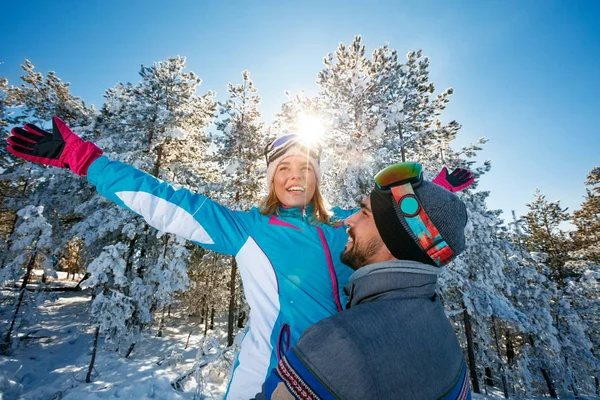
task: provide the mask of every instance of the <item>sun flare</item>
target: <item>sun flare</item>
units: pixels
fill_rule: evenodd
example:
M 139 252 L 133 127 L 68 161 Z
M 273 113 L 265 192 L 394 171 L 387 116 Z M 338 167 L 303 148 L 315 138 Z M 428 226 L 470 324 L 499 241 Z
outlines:
M 323 135 L 325 131 L 325 127 L 323 122 L 321 118 L 315 115 L 299 114 L 297 122 L 297 133 L 301 139 L 307 146 L 311 146 L 317 143 L 320 143 Z

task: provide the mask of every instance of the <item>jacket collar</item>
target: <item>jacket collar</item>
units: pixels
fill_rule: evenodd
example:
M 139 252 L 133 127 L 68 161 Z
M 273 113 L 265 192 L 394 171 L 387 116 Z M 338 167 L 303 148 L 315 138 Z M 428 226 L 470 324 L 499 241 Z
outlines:
M 413 261 L 399 260 L 394 260 L 368 265 L 359 269 L 351 276 L 349 281 L 344 288 L 348 301 L 346 309 L 362 303 L 391 298 L 426 298 L 435 299 L 435 292 L 439 268 Z
M 289 207 L 279 206 L 279 216 L 284 217 L 297 218 L 301 218 L 304 216 L 311 218 L 313 212 L 313 208 L 310 203 L 303 207 Z

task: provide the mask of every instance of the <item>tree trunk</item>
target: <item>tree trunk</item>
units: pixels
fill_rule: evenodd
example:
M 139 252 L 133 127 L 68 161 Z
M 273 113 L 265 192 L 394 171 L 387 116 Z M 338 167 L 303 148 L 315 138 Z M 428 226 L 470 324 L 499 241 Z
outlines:
M 551 398 L 558 398 L 557 394 L 550 376 L 545 368 L 540 368 L 542 374 L 548 388 L 549 392 Z
M 164 143 L 159 146 L 157 154 L 157 158 L 153 169 L 152 174 L 154 177 L 158 177 L 159 171 L 160 171 L 160 167 L 162 162 L 163 152 Z
M 237 328 L 243 328 L 246 317 L 246 315 L 245 311 L 241 310 L 238 315 L 237 324 Z
M 514 345 L 512 339 L 511 333 L 508 331 L 506 333 L 506 347 L 507 359 L 508 365 L 514 365 L 515 354 Z
M 494 386 L 494 382 L 492 376 L 492 371 L 490 367 L 485 367 L 485 377 L 486 385 L 492 387 Z
M 402 162 L 405 162 L 406 160 L 406 155 L 405 146 L 403 142 L 403 134 L 402 129 L 400 124 L 398 124 L 398 130 L 401 142 L 402 142 L 401 149 L 401 158 Z
M 204 297 L 199 306 L 199 310 L 196 311 L 199 313 L 199 317 L 200 319 L 199 323 L 202 324 L 204 323 L 204 301 L 205 303 Z
M 501 374 L 501 378 L 503 386 L 504 397 L 509 398 L 508 388 L 505 369 L 502 363 L 502 357 L 497 330 L 495 317 L 492 313 L 491 320 L 492 318 L 492 326 L 498 358 L 502 364 L 499 365 Z M 490 381 L 491 379 L 491 369 L 490 371 Z M 489 373 L 486 369 L 486 375 Z M 489 386 L 493 386 L 493 382 Z
M 214 325 L 215 309 L 213 305 L 211 308 L 210 318 L 210 322 L 209 329 L 214 330 Z
M 37 255 L 37 250 L 31 256 L 27 266 L 27 269 L 23 279 L 17 304 L 10 326 L 6 334 L 2 343 L 0 343 L 0 353 L 6 352 L 10 346 L 10 341 L 15 322 L 18 316 L 24 295 L 33 267 L 35 263 L 35 259 Z M 37 246 L 37 240 L 36 243 Z
M 231 346 L 233 343 L 234 318 L 235 310 L 235 298 L 236 300 L 235 291 L 236 285 L 237 267 L 237 263 L 234 257 L 232 257 L 231 267 L 230 286 L 229 310 L 228 315 L 228 325 L 227 346 Z
M 203 312 L 204 318 L 203 316 L 204 322 L 204 336 L 206 336 L 208 329 L 209 322 L 208 317 L 208 313 L 209 307 L 207 302 L 206 304 Z
M 540 368 L 540 370 L 545 381 L 551 398 L 558 398 L 555 388 L 549 373 L 548 372 L 545 368 Z M 531 346 L 535 348 L 533 337 L 529 334 L 528 339 L 528 340 Z
M 188 348 L 189 342 L 191 336 L 193 331 L 190 331 L 190 332 L 187 338 L 186 343 L 184 350 L 186 350 Z
M 474 347 L 472 336 L 472 330 L 470 316 L 465 308 L 463 312 L 463 320 L 465 332 L 467 343 L 467 349 L 469 365 L 469 370 L 472 384 L 473 392 L 478 394 L 481 393 L 478 380 L 476 366 L 475 362 Z
M 99 326 L 97 326 L 95 331 L 94 338 L 92 355 L 88 370 L 86 377 L 86 383 L 90 383 L 91 381 L 91 376 L 95 361 L 96 356 L 98 339 L 99 335 Z
M 164 324 L 165 320 L 165 316 L 166 310 L 164 307 L 163 310 L 161 318 L 159 325 L 159 329 L 157 334 L 156 337 L 162 337 L 163 333 Z
M 73 265 L 71 273 L 72 273 L 72 278 L 74 281 L 75 277 L 75 272 L 79 273 L 79 261 L 80 255 L 79 250 L 76 255 L 74 265 Z M 80 249 L 78 246 L 78 250 Z
M 128 358 L 133 351 L 136 344 L 137 343 L 132 343 L 129 348 L 125 356 L 125 358 Z
M 571 386 L 574 396 L 575 399 L 579 399 L 580 398 L 576 387 L 574 382 L 572 385 L 571 383 Z
M 571 390 L 572 388 L 573 394 L 575 399 L 579 399 L 579 394 L 576 385 L 577 385 L 577 381 L 576 377 L 571 374 L 572 380 L 570 384 Z M 571 370 L 569 360 L 566 356 L 565 358 L 565 363 L 568 369 Z

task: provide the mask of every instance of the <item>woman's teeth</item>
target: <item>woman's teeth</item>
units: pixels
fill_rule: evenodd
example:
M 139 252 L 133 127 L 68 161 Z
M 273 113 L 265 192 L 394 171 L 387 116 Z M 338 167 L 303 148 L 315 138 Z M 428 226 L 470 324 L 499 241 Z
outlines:
M 291 191 L 303 192 L 305 191 L 304 187 L 298 186 L 294 186 L 289 188 L 286 190 Z

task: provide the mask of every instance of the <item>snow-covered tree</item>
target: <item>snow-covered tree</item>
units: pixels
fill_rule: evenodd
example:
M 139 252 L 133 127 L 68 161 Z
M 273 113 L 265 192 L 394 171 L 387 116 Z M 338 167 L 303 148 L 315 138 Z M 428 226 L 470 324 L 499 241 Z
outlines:
M 0 344 L 0 352 L 5 352 L 10 346 L 11 338 L 16 322 L 20 315 L 22 303 L 27 291 L 27 284 L 34 278 L 33 270 L 36 265 L 43 270 L 44 276 L 56 277 L 50 252 L 53 244 L 52 229 L 43 214 L 44 206 L 27 206 L 18 212 L 21 222 L 15 232 L 11 241 L 12 245 L 9 249 L 11 262 L 0 270 L 0 282 L 22 279 L 19 295 L 15 306 L 15 310 L 8 329 L 2 333 L 2 340 Z
M 559 202 L 548 202 L 540 192 L 536 190 L 535 201 L 527 205 L 531 211 L 524 216 L 525 244 L 541 261 L 538 265 L 538 270 L 556 283 L 556 290 L 553 297 L 551 310 L 558 339 L 560 343 L 560 366 L 557 380 L 558 388 L 563 394 L 571 390 L 576 396 L 579 390 L 591 391 L 593 384 L 590 377 L 598 372 L 598 360 L 594 353 L 594 345 L 590 339 L 590 327 L 584 322 L 595 320 L 587 314 L 583 319 L 580 311 L 586 311 L 582 304 L 587 304 L 587 296 L 581 296 L 575 279 L 591 266 L 580 260 L 569 260 L 569 252 L 571 244 L 566 234 L 560 229 L 559 224 L 568 219 L 566 209 L 562 209 Z
M 120 242 L 113 245 L 106 246 L 100 254 L 87 266 L 91 277 L 85 283 L 86 287 L 91 287 L 94 291 L 94 297 L 91 307 L 91 312 L 94 322 L 99 328 L 101 333 L 107 342 L 116 343 L 123 341 L 135 342 L 140 331 L 140 322 L 148 324 L 151 320 L 148 307 L 136 307 L 134 295 L 130 295 L 132 283 L 129 276 L 131 267 L 128 263 L 131 256 L 127 244 Z M 143 306 L 145 302 L 141 302 Z
M 247 70 L 242 72 L 243 83 L 236 85 L 228 84 L 229 99 L 219 105 L 219 112 L 222 119 L 215 124 L 218 131 L 216 159 L 222 170 L 222 186 L 221 195 L 216 197 L 220 203 L 234 210 L 247 211 L 258 204 L 264 193 L 264 177 L 265 165 L 263 159 L 263 151 L 265 144 L 263 125 L 258 107 L 261 100 Z M 232 258 L 228 261 L 231 266 L 229 284 L 228 346 L 232 344 L 236 310 L 237 280 L 238 273 L 236 260 Z
M 325 195 L 332 204 L 343 207 L 355 207 L 371 187 L 374 173 L 378 167 L 376 156 L 377 152 L 384 147 L 385 119 L 384 99 L 381 94 L 381 78 L 390 60 L 369 60 L 365 54 L 365 46 L 358 35 L 348 47 L 341 43 L 334 54 L 328 54 L 324 60 L 324 69 L 318 74 L 317 81 L 320 91 L 314 103 L 322 114 L 322 121 L 331 121 L 326 130 L 325 146 L 326 150 L 323 159 L 323 186 Z
M 216 158 L 222 170 L 222 189 L 230 195 L 220 201 L 231 209 L 247 211 L 258 203 L 264 194 L 264 170 L 265 166 L 263 152 L 265 141 L 263 130 L 263 124 L 260 120 L 261 116 L 258 107 L 261 99 L 251 79 L 249 71 L 242 71 L 243 83 L 236 85 L 230 83 L 228 87 L 229 99 L 219 104 L 219 112 L 222 119 L 215 124 L 219 134 L 217 140 Z
M 556 386 L 561 380 L 562 361 L 560 357 L 561 347 L 557 329 L 555 325 L 554 308 L 558 291 L 558 285 L 549 278 L 551 274 L 549 269 L 534 259 L 532 255 L 523 244 L 523 233 L 521 229 L 522 221 L 517 219 L 513 211 L 513 220 L 510 224 L 510 241 L 514 245 L 506 247 L 506 277 L 511 281 L 512 289 L 509 297 L 514 305 L 521 311 L 527 315 L 527 323 L 523 327 L 523 331 L 509 326 L 506 335 L 507 355 L 510 349 L 511 357 L 508 357 L 508 367 L 512 373 L 511 383 L 515 386 L 516 392 L 521 392 L 530 397 L 536 394 L 546 392 L 553 398 L 557 398 Z
M 18 217 L 13 213 L 27 205 L 43 206 L 54 212 L 46 214 L 47 221 L 53 226 L 54 244 L 60 248 L 68 241 L 67 231 L 78 218 L 72 213 L 77 204 L 90 198 L 92 194 L 91 188 L 87 188 L 84 181 L 72 178 L 70 171 L 54 168 L 49 168 L 33 163 L 28 163 L 7 153 L 2 159 L 5 164 L 6 169 L 1 178 L 3 188 L 7 188 L 2 200 L 6 211 L 7 221 L 6 230 L 10 237 L 18 223 Z M 11 124 L 32 123 L 47 127 L 52 115 L 58 115 L 72 125 L 78 133 L 82 126 L 88 126 L 95 112 L 93 108 L 88 108 L 82 100 L 69 92 L 69 84 L 65 83 L 51 71 L 44 77 L 40 72 L 35 72 L 32 64 L 27 60 L 22 67 L 25 73 L 21 78 L 22 82 L 20 87 L 8 86 L 5 81 L 1 86 L 6 108 L 10 111 L 6 120 Z M 2 145 L 2 152 L 6 151 Z
M 119 84 L 105 93 L 106 103 L 102 106 L 94 128 L 100 133 L 99 146 L 105 149 L 110 157 L 127 162 L 164 180 L 198 191 L 204 183 L 206 140 L 205 128 L 210 124 L 214 112 L 213 92 L 198 97 L 195 92 L 202 81 L 192 72 L 185 72 L 185 57 L 174 57 L 149 66 L 142 66 L 140 73 L 141 81 L 136 84 Z M 73 233 L 79 235 L 97 250 L 100 244 L 110 250 L 116 235 L 120 243 L 120 253 L 126 253 L 126 281 L 122 284 L 109 287 L 114 295 L 130 298 L 133 309 L 128 332 L 116 330 L 116 334 L 125 336 L 120 340 L 130 343 L 129 354 L 139 336 L 139 331 L 150 324 L 157 313 L 165 312 L 173 300 L 173 296 L 188 287 L 187 266 L 189 259 L 189 249 L 185 242 L 172 235 L 158 234 L 139 217 L 132 218 L 131 213 L 124 211 L 96 196 L 78 207 L 78 211 L 86 217 L 74 227 Z M 105 220 L 110 221 L 109 228 L 105 229 Z
M 566 209 L 561 208 L 559 201 L 549 202 L 543 194 L 536 189 L 534 201 L 527 204 L 529 211 L 523 218 L 525 222 L 523 226 L 524 232 L 524 243 L 530 251 L 544 254 L 547 258 L 546 263 L 552 270 L 554 275 L 553 277 L 558 283 L 562 284 L 565 277 L 564 265 L 568 258 L 568 251 L 571 246 L 565 233 L 561 230 L 559 225 L 569 219 Z
M 574 259 L 585 262 L 590 261 L 600 266 L 600 167 L 596 167 L 589 172 L 586 182 L 587 187 L 585 199 L 581 206 L 581 208 L 573 212 L 573 223 L 577 229 L 570 234 L 573 241 L 574 249 L 570 256 Z
M 69 84 L 64 82 L 52 71 L 48 72 L 45 77 L 39 72 L 34 71 L 34 66 L 28 59 L 21 67 L 25 74 L 21 76 L 22 83 L 20 87 L 9 86 L 8 91 L 8 108 L 19 108 L 19 113 L 12 114 L 7 118 L 10 124 L 20 125 L 26 122 L 41 125 L 51 120 L 52 116 L 57 115 L 71 126 L 74 127 L 87 125 L 95 110 L 86 106 L 84 101 L 70 93 Z

